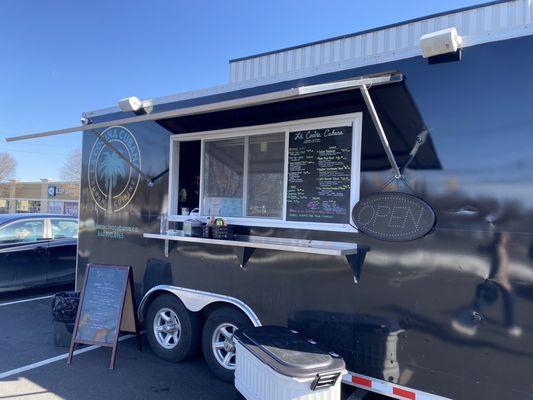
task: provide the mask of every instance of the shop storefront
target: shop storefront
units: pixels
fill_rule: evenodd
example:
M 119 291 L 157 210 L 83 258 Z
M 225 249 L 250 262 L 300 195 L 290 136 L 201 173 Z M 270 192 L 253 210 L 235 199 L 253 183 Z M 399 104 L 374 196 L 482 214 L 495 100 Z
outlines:
M 75 182 L 54 182 L 47 179 L 42 179 L 37 182 L 20 182 L 15 180 L 5 183 L 0 183 L 0 214 L 13 213 L 40 213 L 63 214 L 77 216 L 79 204 L 79 183 Z

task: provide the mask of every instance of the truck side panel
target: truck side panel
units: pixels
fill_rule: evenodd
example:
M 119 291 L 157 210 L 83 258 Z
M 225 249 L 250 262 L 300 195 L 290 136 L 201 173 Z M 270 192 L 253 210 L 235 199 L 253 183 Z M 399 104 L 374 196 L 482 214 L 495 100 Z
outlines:
M 142 233 L 159 232 L 159 216 L 167 208 L 168 174 L 149 185 L 143 179 L 125 209 L 110 213 L 95 205 L 87 172 L 82 176 L 78 282 L 88 262 L 133 265 L 138 298 L 156 284 L 161 283 L 228 295 L 241 299 L 255 311 L 262 323 L 295 326 L 332 347 L 344 357 L 351 371 L 451 398 L 529 399 L 533 390 L 531 376 L 533 349 L 533 209 L 533 80 L 530 73 L 533 60 L 533 36 L 466 48 L 461 62 L 431 65 L 420 57 L 307 79 L 313 83 L 397 69 L 406 75 L 407 86 L 427 126 L 440 164 L 438 168 L 407 169 L 407 178 L 413 190 L 435 207 L 438 220 L 435 232 L 417 241 L 402 243 L 379 242 L 359 234 L 340 234 L 276 229 L 250 229 L 249 233 L 288 237 L 351 241 L 368 250 L 361 259 L 361 275 L 357 284 L 346 259 L 257 249 L 243 270 L 230 247 L 187 243 L 171 245 L 169 258 L 164 258 L 162 241 L 142 238 Z M 168 168 L 169 132 L 159 124 L 150 122 L 127 127 L 137 139 L 145 175 L 156 176 Z M 374 192 L 391 176 L 390 171 L 370 167 L 380 154 L 363 154 L 361 196 Z M 329 103 L 328 114 L 363 111 L 363 150 L 373 138 L 369 118 L 362 106 L 341 97 Z M 89 170 L 95 136 L 88 132 L 84 134 L 83 171 Z M 290 110 L 292 116 L 310 117 L 325 112 L 315 106 L 311 109 Z M 378 110 L 393 106 L 374 88 Z M 189 131 L 202 117 L 180 121 L 182 133 Z M 201 123 L 217 127 L 217 115 L 209 115 Z

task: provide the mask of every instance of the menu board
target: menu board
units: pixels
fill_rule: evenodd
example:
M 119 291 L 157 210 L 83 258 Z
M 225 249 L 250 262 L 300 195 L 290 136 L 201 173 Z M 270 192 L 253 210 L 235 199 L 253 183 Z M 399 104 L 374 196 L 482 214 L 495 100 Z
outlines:
M 288 183 L 287 192 L 287 220 L 292 221 L 349 224 L 350 211 L 351 164 L 352 154 L 352 126 L 342 126 L 330 128 L 289 132 L 289 141 Z
M 110 345 L 116 342 L 119 333 L 123 301 L 126 293 L 129 272 L 128 268 L 122 267 L 97 266 L 93 265 L 88 271 L 83 296 L 83 300 L 80 304 L 79 322 L 75 340 L 81 342 L 85 342 Z
M 138 320 L 134 308 L 134 286 L 132 268 L 129 266 L 89 264 L 86 270 L 69 352 L 67 359 L 67 364 L 71 364 L 76 344 L 92 344 L 107 347 L 112 347 L 111 359 L 109 368 L 114 369 L 120 330 L 136 333 L 137 349 L 141 351 L 141 345 Z

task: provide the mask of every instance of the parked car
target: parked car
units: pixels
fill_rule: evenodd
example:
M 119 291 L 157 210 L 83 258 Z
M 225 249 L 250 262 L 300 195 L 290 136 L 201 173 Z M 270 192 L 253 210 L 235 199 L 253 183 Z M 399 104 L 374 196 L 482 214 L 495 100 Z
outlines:
M 10 291 L 35 287 L 73 283 L 75 278 L 78 225 L 77 218 L 65 215 L 35 214 L 5 214 L 0 216 L 0 292 Z

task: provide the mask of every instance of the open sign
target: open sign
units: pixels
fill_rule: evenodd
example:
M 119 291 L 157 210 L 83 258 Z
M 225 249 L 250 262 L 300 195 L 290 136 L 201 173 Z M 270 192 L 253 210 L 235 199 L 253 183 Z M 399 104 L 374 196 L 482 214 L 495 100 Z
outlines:
M 357 203 L 352 210 L 352 217 L 355 224 L 360 231 L 374 238 L 386 241 L 408 241 L 417 239 L 423 237 L 433 230 L 436 222 L 436 216 L 434 210 L 427 202 L 420 198 L 406 193 L 396 192 L 383 192 L 370 195 Z

